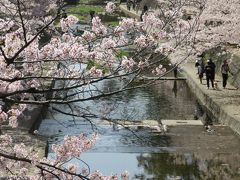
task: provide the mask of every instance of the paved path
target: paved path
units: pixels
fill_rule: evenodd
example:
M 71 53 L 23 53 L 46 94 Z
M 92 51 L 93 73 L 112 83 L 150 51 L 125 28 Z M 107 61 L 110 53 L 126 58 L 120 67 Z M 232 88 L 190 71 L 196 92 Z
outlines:
M 198 77 L 196 73 L 196 68 L 194 67 L 194 63 L 188 63 L 183 66 L 183 67 L 187 80 L 188 84 L 194 93 L 200 101 L 202 105 L 206 107 L 216 122 L 220 122 L 222 124 L 230 126 L 233 130 L 239 134 L 240 134 L 240 90 L 228 84 L 225 90 L 222 87 L 222 80 L 220 76 L 216 75 L 216 79 L 218 82 L 218 87 L 215 89 L 212 88 L 208 89 L 206 85 L 206 80 L 203 80 L 203 84 L 200 84 Z
M 141 10 L 137 11 L 133 10 L 133 9 L 130 11 L 128 10 L 126 4 L 122 4 L 119 6 L 121 11 L 127 15 L 133 18 L 135 18 L 139 20 L 140 20 Z

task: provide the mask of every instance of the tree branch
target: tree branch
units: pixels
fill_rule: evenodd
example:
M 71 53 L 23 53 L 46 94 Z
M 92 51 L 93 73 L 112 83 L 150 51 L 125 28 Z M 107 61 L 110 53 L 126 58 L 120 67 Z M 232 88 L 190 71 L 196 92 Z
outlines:
M 38 168 L 42 170 L 47 171 L 44 167 L 44 166 L 52 168 L 56 170 L 58 170 L 64 173 L 68 173 L 67 174 L 82 178 L 84 180 L 91 180 L 85 176 L 83 176 L 83 175 L 70 172 L 64 169 L 62 169 L 53 165 L 52 165 L 45 163 L 40 162 L 38 165 L 34 165 Z M 26 162 L 30 164 L 33 162 L 30 159 L 17 157 L 12 155 L 5 154 L 1 152 L 0 151 L 0 156 L 1 156 L 8 159 L 19 161 Z
M 26 33 L 27 35 L 26 31 L 23 18 L 22 16 L 20 3 L 19 0 L 17 0 L 18 13 L 20 18 L 21 24 L 23 31 L 23 33 L 25 44 L 27 44 L 27 40 Z
M 59 11 L 58 13 L 52 20 L 39 30 L 35 36 L 29 41 L 22 46 L 15 54 L 13 57 L 9 58 L 5 58 L 6 56 L 4 57 L 6 61 L 7 65 L 9 65 L 13 63 L 14 61 L 22 51 L 32 43 L 44 30 L 56 20 L 59 16 Z

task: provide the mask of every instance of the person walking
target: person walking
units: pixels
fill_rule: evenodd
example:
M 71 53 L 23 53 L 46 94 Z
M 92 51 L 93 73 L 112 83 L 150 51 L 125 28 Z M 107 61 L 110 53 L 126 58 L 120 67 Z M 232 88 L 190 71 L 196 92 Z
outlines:
M 148 6 L 146 5 L 144 5 L 142 12 L 140 16 L 140 21 L 143 21 L 143 16 L 148 10 Z
M 127 0 L 126 5 L 128 10 L 130 11 L 131 9 L 131 0 Z
M 136 0 L 133 0 L 132 3 L 133 10 L 136 10 L 136 2 L 137 4 Z
M 209 88 L 209 81 L 211 81 L 212 88 L 214 89 L 214 85 L 213 74 L 214 71 L 212 66 L 211 65 L 210 61 L 208 59 L 207 64 L 205 67 L 205 71 L 207 83 L 208 90 Z
M 213 62 L 211 58 L 209 60 L 209 64 L 212 68 L 212 76 L 213 82 L 215 79 L 215 72 L 216 66 L 214 62 Z
M 198 54 L 197 57 L 196 61 L 195 62 L 195 68 L 197 69 L 197 73 L 195 73 L 199 75 L 199 67 L 197 66 L 202 65 L 204 66 L 203 59 L 203 55 L 202 54 Z M 204 70 L 204 67 L 203 68 Z
M 230 68 L 229 67 L 227 59 L 226 61 L 225 59 L 221 67 L 222 78 L 222 82 L 224 83 L 222 83 L 224 90 L 226 88 L 228 77 L 228 72 L 230 72 Z
M 198 63 L 197 67 L 198 73 L 197 71 L 199 79 L 201 84 L 202 84 L 202 81 L 204 73 L 204 64 L 202 63 Z
M 140 6 L 140 4 L 142 0 L 136 0 L 136 12 L 138 13 Z

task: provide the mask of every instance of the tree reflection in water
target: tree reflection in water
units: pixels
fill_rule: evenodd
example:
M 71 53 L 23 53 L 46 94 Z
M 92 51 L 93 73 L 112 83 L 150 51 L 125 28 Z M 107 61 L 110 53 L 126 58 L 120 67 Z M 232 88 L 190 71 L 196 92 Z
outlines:
M 204 153 L 200 154 L 191 154 L 187 153 L 183 154 L 175 153 L 171 153 L 165 152 L 167 153 L 148 153 L 137 156 L 138 163 L 138 167 L 144 168 L 144 174 L 135 175 L 135 178 L 142 179 L 156 179 L 163 180 L 173 179 L 196 180 L 205 179 L 213 180 L 218 179 L 225 180 L 234 180 L 240 179 L 240 154 L 208 154 Z

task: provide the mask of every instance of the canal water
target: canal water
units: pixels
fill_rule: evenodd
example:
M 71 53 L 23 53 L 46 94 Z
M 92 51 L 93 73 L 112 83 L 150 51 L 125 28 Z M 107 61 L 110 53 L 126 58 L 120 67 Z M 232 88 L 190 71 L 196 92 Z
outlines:
M 182 179 L 186 180 L 213 179 L 240 179 L 240 139 L 234 135 L 230 129 L 224 127 L 216 128 L 214 132 L 209 133 L 201 126 L 196 127 L 190 126 L 169 127 L 167 133 L 158 133 L 148 128 L 140 128 L 137 126 L 127 129 L 107 123 L 104 119 L 94 118 L 91 123 L 85 119 L 71 117 L 54 111 L 50 107 L 46 117 L 47 118 L 43 119 L 38 131 L 40 135 L 48 137 L 49 145 L 48 154 L 48 158 L 54 158 L 51 148 L 51 144 L 56 143 L 61 143 L 65 135 L 78 135 L 82 133 L 89 135 L 97 131 L 99 135 L 96 145 L 90 150 L 84 153 L 80 157 L 82 161 L 76 160 L 70 161 L 77 164 L 81 167 L 87 168 L 83 161 L 89 165 L 91 172 L 97 170 L 101 171 L 104 175 L 119 174 L 125 171 L 129 171 L 130 179 L 144 179 L 171 180 Z M 131 121 L 139 122 L 140 121 L 148 122 L 166 120 L 194 120 L 198 121 L 202 118 L 203 112 L 194 95 L 183 80 L 160 80 L 150 86 L 120 93 L 111 97 L 106 97 L 99 100 L 77 103 L 75 105 L 81 107 L 83 111 L 113 119 L 118 119 L 118 122 Z M 110 90 L 118 89 L 122 86 L 121 82 L 114 80 L 109 81 L 105 81 L 95 87 L 88 88 L 107 92 Z M 66 112 L 70 112 L 69 107 L 65 105 L 56 107 Z
M 127 170 L 130 174 L 131 178 L 142 178 L 146 177 L 150 178 L 163 168 L 169 169 L 167 167 L 175 168 L 174 162 L 169 159 L 174 159 L 174 155 L 169 154 L 168 151 L 174 151 L 174 148 L 168 148 L 169 141 L 168 137 L 162 134 L 157 134 L 149 130 L 136 130 L 134 135 L 130 130 L 114 127 L 97 119 L 96 125 L 99 136 L 97 143 L 92 150 L 83 154 L 81 158 L 88 163 L 92 170 L 99 170 L 103 173 L 109 175 L 112 173 L 120 173 Z M 115 107 L 108 117 L 126 120 L 133 120 L 137 121 L 146 120 L 154 120 L 159 121 L 163 119 L 178 119 L 183 120 L 196 118 L 196 112 L 200 107 L 184 81 L 179 81 L 159 81 L 149 87 L 127 91 L 109 98 L 105 98 L 98 101 L 89 102 L 83 106 L 93 108 L 92 111 L 96 113 L 100 113 L 103 106 L 107 105 Z M 71 135 L 77 135 L 83 132 L 87 134 L 93 133 L 96 129 L 84 119 L 73 119 L 69 116 L 54 112 L 50 110 L 46 117 L 42 122 L 39 128 L 39 134 L 49 137 L 50 148 L 52 143 L 61 143 L 61 141 L 66 134 Z M 174 171 L 164 172 L 160 177 L 170 177 L 175 174 L 182 176 L 182 173 L 186 173 L 186 169 L 191 169 L 195 166 L 191 157 L 187 154 L 188 164 L 184 165 L 180 174 Z M 107 81 L 102 84 L 102 89 L 113 89 L 120 85 L 117 81 Z M 196 173 L 188 170 L 190 175 Z M 49 149 L 49 156 L 52 155 L 51 149 Z M 66 109 L 67 107 L 62 106 L 61 109 Z
M 42 122 L 39 128 L 39 133 L 44 136 L 48 136 L 50 147 L 52 143 L 60 143 L 65 135 L 77 135 L 81 133 L 91 134 L 95 131 L 99 132 L 99 137 L 95 146 L 89 151 L 82 154 L 81 161 L 77 160 L 72 161 L 82 167 L 86 167 L 82 161 L 86 162 L 89 166 L 91 171 L 98 170 L 107 175 L 128 171 L 130 175 L 130 179 L 164 179 L 168 180 L 179 179 L 222 179 L 238 179 L 240 176 L 240 141 L 230 130 L 225 127 L 221 127 L 212 133 L 207 133 L 202 126 L 192 127 L 170 127 L 167 133 L 157 133 L 150 129 L 145 128 L 125 129 L 108 123 L 101 119 L 93 119 L 93 125 L 83 119 L 73 119 L 69 116 L 49 110 L 47 116 Z M 92 101 L 79 105 L 100 115 L 105 106 L 114 107 L 108 117 L 125 120 L 142 121 L 147 122 L 151 120 L 159 121 L 176 119 L 181 120 L 189 120 L 198 119 L 202 114 L 201 109 L 194 96 L 187 86 L 185 81 L 157 81 L 157 83 L 147 87 L 130 91 L 115 95 L 111 98 L 105 98 L 98 101 Z M 111 89 L 116 88 L 122 84 L 115 81 L 107 81 L 101 85 L 101 89 Z M 48 158 L 54 158 L 51 148 L 49 149 Z M 60 106 L 61 110 L 66 110 L 68 106 Z

